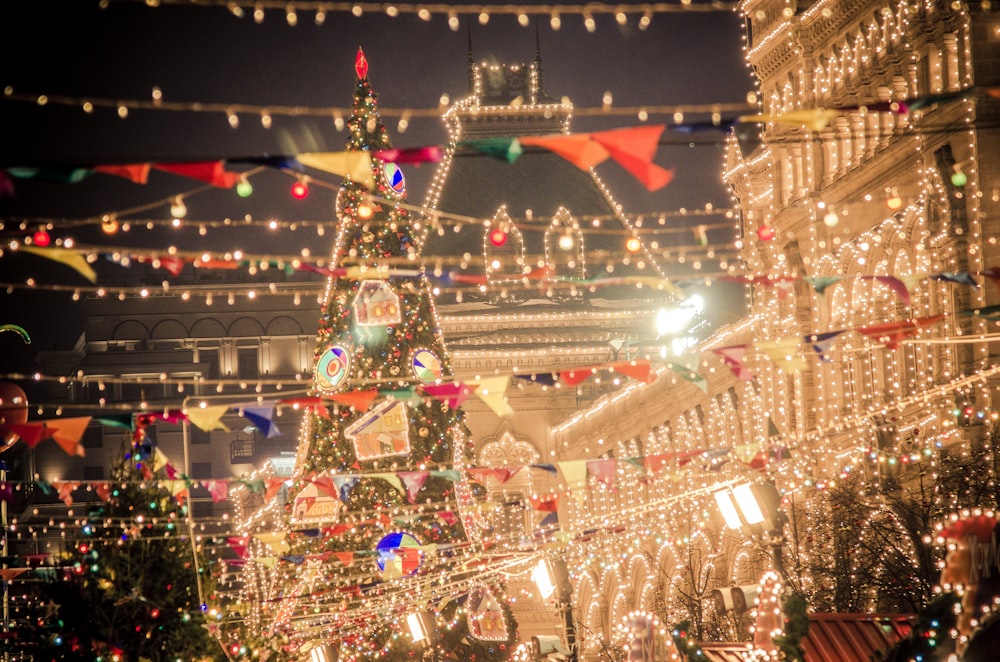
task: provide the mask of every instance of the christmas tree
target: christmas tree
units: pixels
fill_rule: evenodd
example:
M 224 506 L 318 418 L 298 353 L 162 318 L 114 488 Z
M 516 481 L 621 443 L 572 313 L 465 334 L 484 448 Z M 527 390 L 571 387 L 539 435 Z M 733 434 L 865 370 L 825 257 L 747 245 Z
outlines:
M 207 600 L 213 589 L 211 575 L 202 557 L 201 543 L 193 544 L 186 521 L 187 509 L 174 495 L 173 481 L 163 476 L 144 437 L 141 419 L 136 427 L 131 450 L 112 467 L 109 483 L 96 486 L 100 500 L 88 510 L 84 523 L 71 536 L 59 562 L 59 576 L 41 587 L 45 609 L 34 621 L 34 659 L 69 660 L 110 660 L 163 662 L 226 660 L 222 647 L 207 629 Z
M 263 639 L 286 641 L 284 652 L 318 651 L 314 656 L 339 656 L 339 660 L 408 659 L 425 654 L 481 661 L 505 659 L 512 650 L 517 628 L 497 578 L 481 565 L 482 531 L 475 486 L 465 480 L 472 444 L 459 404 L 466 388 L 454 380 L 438 322 L 429 282 L 420 264 L 413 236 L 416 224 L 404 207 L 407 183 L 398 165 L 378 158 L 390 145 L 367 73 L 367 62 L 360 48 L 355 65 L 357 76 L 345 160 L 363 164 L 362 174 L 346 178 L 337 197 L 338 230 L 331 260 L 332 269 L 321 311 L 310 412 L 304 416 L 295 471 L 285 503 L 286 528 L 263 542 L 250 540 L 257 562 L 273 567 L 272 580 L 256 583 L 275 587 L 268 596 L 261 588 L 257 599 L 273 607 L 271 619 L 261 619 Z

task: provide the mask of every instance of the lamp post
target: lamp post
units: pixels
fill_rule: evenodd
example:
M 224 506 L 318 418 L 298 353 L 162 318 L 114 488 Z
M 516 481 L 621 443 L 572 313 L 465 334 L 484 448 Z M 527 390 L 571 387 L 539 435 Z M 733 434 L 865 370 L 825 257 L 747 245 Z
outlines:
M 764 542 L 770 549 L 775 570 L 783 581 L 787 580 L 782 555 L 784 515 L 780 508 L 780 498 L 774 485 L 769 483 L 743 483 L 714 492 L 715 499 L 728 527 L 734 529 L 748 528 L 751 533 L 759 533 Z
M 560 557 L 554 558 L 542 558 L 532 572 L 532 578 L 535 582 L 543 599 L 547 599 L 554 596 L 557 608 L 563 620 L 567 657 L 570 662 L 576 662 L 577 658 L 576 633 L 572 609 L 572 588 L 565 560 Z

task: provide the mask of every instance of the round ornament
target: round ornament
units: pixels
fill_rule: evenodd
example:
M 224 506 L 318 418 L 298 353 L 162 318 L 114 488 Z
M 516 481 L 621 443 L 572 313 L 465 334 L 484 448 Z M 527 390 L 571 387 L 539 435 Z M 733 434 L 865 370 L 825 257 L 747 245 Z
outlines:
M 382 167 L 383 173 L 383 178 L 386 184 L 395 194 L 400 195 L 405 194 L 405 179 L 402 171 L 396 163 L 384 163 Z
M 326 350 L 322 355 L 317 363 L 315 370 L 315 380 L 317 387 L 321 392 L 327 393 L 337 391 L 346 380 L 350 369 L 350 354 L 346 348 L 335 345 Z
M 443 376 L 443 368 L 441 362 L 434 352 L 426 349 L 422 349 L 415 351 L 412 357 L 412 367 L 415 377 L 423 383 L 428 384 L 438 381 Z
M 383 537 L 377 544 L 377 565 L 387 579 L 412 575 L 418 570 L 421 564 L 423 555 L 419 541 L 411 534 L 404 532 L 393 532 Z
M 0 428 L 9 425 L 21 425 L 28 422 L 28 399 L 22 388 L 16 384 L 4 381 L 0 386 Z M 6 451 L 18 441 L 19 435 L 13 431 L 5 430 L 0 430 L 0 452 Z

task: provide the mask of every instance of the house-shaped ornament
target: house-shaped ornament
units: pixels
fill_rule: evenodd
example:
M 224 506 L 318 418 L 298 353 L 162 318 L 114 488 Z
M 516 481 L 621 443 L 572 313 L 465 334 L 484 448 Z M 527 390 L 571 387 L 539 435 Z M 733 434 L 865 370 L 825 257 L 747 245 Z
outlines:
M 409 425 L 405 402 L 390 398 L 376 406 L 344 430 L 344 435 L 354 443 L 356 456 L 359 461 L 365 461 L 392 456 L 406 455 L 410 454 Z
M 315 484 L 308 484 L 296 497 L 293 504 L 292 519 L 296 523 L 309 522 L 316 522 L 336 519 L 343 506 L 341 501 L 320 490 Z
M 470 595 L 467 618 L 469 633 L 473 638 L 483 641 L 504 641 L 508 638 L 507 624 L 501 607 L 490 591 L 486 587 L 481 587 Z
M 386 281 L 378 280 L 366 280 L 361 282 L 357 295 L 352 304 L 357 325 L 365 326 L 383 326 L 397 324 L 401 321 L 401 311 L 399 298 Z

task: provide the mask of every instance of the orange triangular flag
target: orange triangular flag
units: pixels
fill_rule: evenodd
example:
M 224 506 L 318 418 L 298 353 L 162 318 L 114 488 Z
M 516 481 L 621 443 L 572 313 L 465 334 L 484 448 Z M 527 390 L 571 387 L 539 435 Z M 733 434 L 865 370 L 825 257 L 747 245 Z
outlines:
M 355 390 L 329 396 L 328 397 L 336 402 L 349 405 L 358 411 L 365 411 L 370 407 L 371 403 L 378 395 L 378 389 L 372 389 L 368 390 Z
M 142 163 L 138 164 L 131 164 L 111 165 L 97 166 L 92 169 L 96 172 L 117 176 L 125 178 L 135 183 L 144 185 L 148 182 L 148 177 L 151 167 L 149 163 Z
M 622 361 L 611 363 L 608 367 L 614 371 L 625 375 L 642 382 L 649 383 L 655 380 L 656 376 L 652 372 L 649 361 L 645 359 L 638 359 L 631 361 Z
M 519 142 L 523 145 L 537 146 L 548 150 L 562 157 L 581 169 L 588 170 L 607 159 L 610 153 L 600 144 L 592 140 L 589 134 L 568 134 L 566 135 L 531 136 L 518 137 Z
M 67 455 L 84 457 L 85 453 L 80 441 L 92 418 L 88 416 L 75 418 L 55 419 L 47 421 L 52 432 L 52 438 L 64 451 Z
M 334 556 L 346 567 L 350 568 L 353 564 L 354 558 L 354 552 L 350 551 L 345 552 L 334 552 Z
M 653 163 L 645 162 L 624 154 L 613 155 L 614 160 L 643 184 L 649 191 L 654 191 L 664 187 L 673 180 L 673 172 Z

